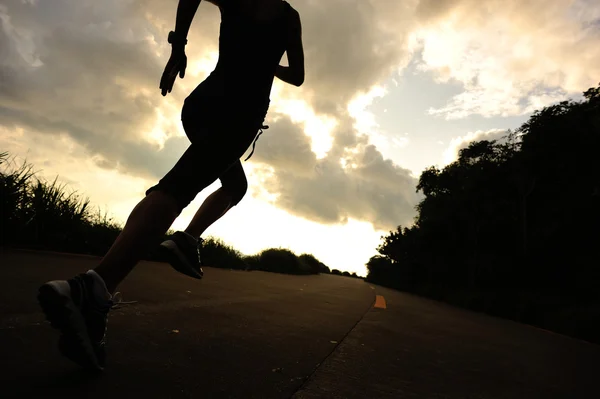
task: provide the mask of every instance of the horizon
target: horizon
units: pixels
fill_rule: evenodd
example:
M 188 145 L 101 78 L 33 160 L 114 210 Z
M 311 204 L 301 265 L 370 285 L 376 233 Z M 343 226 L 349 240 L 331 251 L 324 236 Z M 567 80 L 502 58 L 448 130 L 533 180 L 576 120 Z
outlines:
M 600 5 L 588 0 L 571 1 L 495 2 L 449 1 L 439 6 L 430 1 L 388 2 L 353 2 L 354 6 L 341 8 L 342 0 L 319 2 L 289 1 L 301 13 L 306 60 L 306 80 L 302 88 L 286 87 L 276 79 L 271 97 L 271 107 L 265 123 L 271 127 L 258 140 L 253 157 L 243 164 L 250 184 L 245 199 L 205 232 L 249 255 L 271 247 L 286 247 L 298 254 L 311 253 L 330 268 L 366 276 L 366 262 L 375 254 L 381 236 L 401 225 L 410 227 L 420 195 L 415 191 L 420 173 L 429 166 L 443 167 L 456 159 L 459 149 L 478 139 L 496 139 L 520 126 L 537 109 L 570 98 L 576 99 L 600 79 Z M 0 84 L 0 149 L 33 164 L 49 180 L 56 176 L 123 223 L 133 207 L 174 163 L 188 145 L 179 118 L 182 101 L 216 64 L 219 16 L 215 6 L 202 2 L 190 29 L 186 78 L 176 80 L 172 94 L 162 98 L 158 85 L 169 52 L 166 33 L 174 27 L 177 2 L 106 2 L 102 4 L 62 0 L 51 6 L 44 2 L 8 0 L 0 8 L 0 43 L 4 53 L 0 66 L 5 81 Z M 170 228 L 183 229 L 203 200 L 220 185 L 217 181 L 199 194 Z

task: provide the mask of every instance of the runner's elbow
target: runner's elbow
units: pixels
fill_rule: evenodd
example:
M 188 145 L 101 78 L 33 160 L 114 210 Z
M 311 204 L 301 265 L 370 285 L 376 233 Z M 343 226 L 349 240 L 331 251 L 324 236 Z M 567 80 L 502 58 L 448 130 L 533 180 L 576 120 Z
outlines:
M 302 77 L 295 79 L 292 83 L 294 86 L 299 87 L 304 83 L 304 78 Z
M 300 72 L 295 74 L 294 73 L 293 79 L 291 83 L 295 86 L 300 87 L 304 83 L 305 77 L 304 72 Z

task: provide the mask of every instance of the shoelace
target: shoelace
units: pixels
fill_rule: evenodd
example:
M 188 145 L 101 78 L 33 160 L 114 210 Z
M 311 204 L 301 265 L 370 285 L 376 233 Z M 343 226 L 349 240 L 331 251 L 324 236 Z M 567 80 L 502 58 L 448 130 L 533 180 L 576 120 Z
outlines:
M 121 292 L 115 292 L 115 293 L 112 298 L 113 305 L 112 303 L 111 309 L 119 309 L 123 305 L 127 305 L 136 303 L 139 301 L 123 301 Z
M 244 161 L 247 161 L 253 155 L 255 148 L 256 143 L 258 139 L 263 132 L 263 128 L 265 130 L 269 129 L 269 126 L 267 125 L 262 125 L 258 133 L 253 142 L 253 146 L 252 150 L 250 154 Z
M 199 264 L 202 266 L 201 252 L 204 241 L 202 238 L 198 238 L 197 242 L 196 251 L 198 258 Z

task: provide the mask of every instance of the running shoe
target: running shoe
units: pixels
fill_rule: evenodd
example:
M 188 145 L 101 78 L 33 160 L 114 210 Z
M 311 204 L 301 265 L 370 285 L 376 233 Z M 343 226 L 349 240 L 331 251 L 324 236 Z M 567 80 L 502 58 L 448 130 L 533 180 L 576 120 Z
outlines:
M 160 246 L 167 262 L 177 271 L 193 278 L 202 279 L 203 273 L 201 257 L 200 253 L 203 241 L 200 237 L 198 240 L 183 231 L 179 231 L 174 233 L 171 237 L 160 244 Z
M 105 366 L 105 339 L 109 312 L 112 306 L 112 301 L 97 297 L 94 285 L 99 284 L 91 274 L 85 273 L 78 275 L 71 279 L 50 281 L 39 287 L 38 301 L 52 327 L 60 331 L 59 350 L 64 356 L 86 369 L 101 371 Z

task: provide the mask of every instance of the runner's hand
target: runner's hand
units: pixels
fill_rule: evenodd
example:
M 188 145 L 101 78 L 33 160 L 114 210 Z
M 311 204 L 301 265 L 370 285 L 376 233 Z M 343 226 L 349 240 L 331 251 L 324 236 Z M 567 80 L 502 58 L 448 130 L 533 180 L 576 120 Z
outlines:
M 168 61 L 160 81 L 160 87 L 162 95 L 166 97 L 166 94 L 171 92 L 177 75 L 179 74 L 180 78 L 184 78 L 187 64 L 187 57 L 184 48 L 177 48 L 173 47 L 171 55 Z

